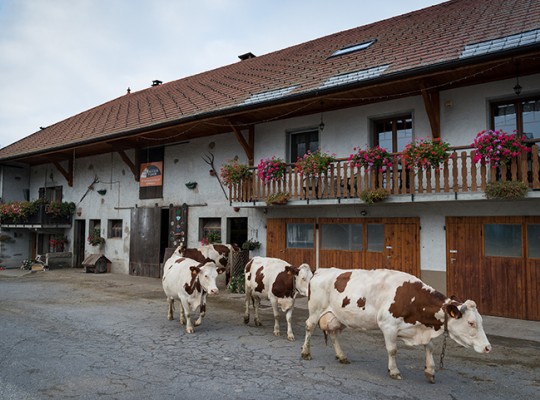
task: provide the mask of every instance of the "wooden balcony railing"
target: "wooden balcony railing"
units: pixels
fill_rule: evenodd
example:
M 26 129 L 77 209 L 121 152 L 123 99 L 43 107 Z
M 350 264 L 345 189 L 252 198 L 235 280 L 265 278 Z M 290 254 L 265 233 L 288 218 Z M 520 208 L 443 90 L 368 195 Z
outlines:
M 398 154 L 393 155 L 393 166 L 382 172 L 368 170 L 354 166 L 346 159 L 339 159 L 330 165 L 326 172 L 316 177 L 307 177 L 295 171 L 293 163 L 287 166 L 287 171 L 283 180 L 265 183 L 258 177 L 255 168 L 251 177 L 229 188 L 229 199 L 233 202 L 265 202 L 271 193 L 288 192 L 291 201 L 317 199 L 343 199 L 358 198 L 361 191 L 383 188 L 391 195 L 471 193 L 484 192 L 488 183 L 500 180 L 522 181 L 532 189 L 540 189 L 540 169 L 538 144 L 530 146 L 530 152 L 524 152 L 508 164 L 493 169 L 488 165 L 473 162 L 475 151 L 456 148 L 451 158 L 437 169 L 408 169 L 399 158 Z

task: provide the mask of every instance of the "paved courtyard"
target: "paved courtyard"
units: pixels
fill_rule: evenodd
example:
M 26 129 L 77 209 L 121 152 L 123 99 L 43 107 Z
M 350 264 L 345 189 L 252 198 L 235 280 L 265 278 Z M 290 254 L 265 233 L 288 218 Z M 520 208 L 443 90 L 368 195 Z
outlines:
M 0 399 L 200 399 L 205 398 L 228 399 L 449 399 L 536 399 L 540 386 L 540 342 L 488 335 L 494 348 L 492 353 L 483 356 L 449 341 L 445 359 L 445 369 L 437 372 L 435 385 L 428 384 L 423 375 L 423 349 L 399 346 L 398 361 L 404 380 L 396 382 L 387 376 L 386 355 L 382 335 L 378 332 L 361 333 L 344 331 L 342 345 L 352 364 L 342 365 L 335 360 L 332 346 L 325 346 L 322 333 L 318 330 L 312 340 L 312 361 L 303 361 L 299 355 L 304 335 L 305 308 L 296 309 L 293 317 L 296 342 L 288 342 L 285 335 L 276 338 L 272 333 L 273 318 L 269 306 L 263 307 L 262 318 L 264 326 L 243 325 L 243 296 L 223 292 L 209 300 L 207 316 L 192 336 L 185 334 L 177 319 L 169 322 L 166 317 L 166 303 L 159 280 L 112 274 L 86 274 L 78 268 L 33 273 L 18 277 L 0 277 Z M 439 338 L 435 343 L 437 366 L 443 341 Z

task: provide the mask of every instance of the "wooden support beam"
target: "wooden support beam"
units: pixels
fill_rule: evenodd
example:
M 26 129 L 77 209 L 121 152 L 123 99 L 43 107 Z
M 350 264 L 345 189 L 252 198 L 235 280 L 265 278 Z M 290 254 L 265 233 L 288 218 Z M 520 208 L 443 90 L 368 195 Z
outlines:
M 73 185 L 73 160 L 69 158 L 68 163 L 68 170 L 64 169 L 64 168 L 60 163 L 59 161 L 55 161 L 53 160 L 51 161 L 58 171 L 63 175 L 66 180 L 68 184 L 68 186 L 72 187 Z
M 435 139 L 440 139 L 440 97 L 438 89 L 428 89 L 422 88 L 421 92 L 423 98 L 424 104 L 428 117 L 430 123 L 432 138 Z
M 124 162 L 130 169 L 134 177 L 135 181 L 139 182 L 139 175 L 140 177 L 139 171 L 140 161 L 138 156 L 138 152 L 139 151 L 135 150 L 135 162 L 132 162 L 124 150 L 117 150 L 117 152 L 121 157 Z
M 249 144 L 246 140 L 239 129 L 232 123 L 230 125 L 233 130 L 238 141 L 244 150 L 246 154 L 248 161 L 248 166 L 253 166 L 254 162 L 254 151 L 253 147 L 254 137 L 254 130 L 252 126 L 250 126 L 249 137 Z

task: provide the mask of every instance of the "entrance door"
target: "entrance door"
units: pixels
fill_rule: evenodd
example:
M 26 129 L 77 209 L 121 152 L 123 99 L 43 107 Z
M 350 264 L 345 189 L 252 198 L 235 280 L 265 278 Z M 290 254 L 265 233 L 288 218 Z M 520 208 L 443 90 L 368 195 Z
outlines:
M 160 278 L 160 255 L 161 233 L 161 219 L 162 217 L 161 208 L 156 207 L 150 208 L 139 208 L 132 209 L 131 214 L 130 251 L 129 268 L 130 275 L 142 276 Z
M 75 220 L 74 231 L 73 252 L 74 250 L 74 267 L 81 267 L 84 260 L 85 240 L 85 232 L 86 220 Z
M 387 222 L 384 223 L 384 245 L 383 264 L 384 268 L 396 270 L 408 273 L 420 277 L 419 256 L 419 222 L 417 218 L 401 218 L 397 221 Z

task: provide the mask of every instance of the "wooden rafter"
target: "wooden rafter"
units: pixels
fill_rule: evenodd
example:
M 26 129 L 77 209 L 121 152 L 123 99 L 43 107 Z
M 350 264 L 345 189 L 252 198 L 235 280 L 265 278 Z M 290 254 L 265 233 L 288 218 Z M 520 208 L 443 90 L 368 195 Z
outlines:
M 440 95 L 438 89 L 428 89 L 422 88 L 421 91 L 427 115 L 430 123 L 432 138 L 435 139 L 440 139 Z
M 250 125 L 248 133 L 248 140 L 247 142 L 239 128 L 232 123 L 229 124 L 233 130 L 238 141 L 244 150 L 246 154 L 248 161 L 248 166 L 254 166 L 254 129 L 252 125 Z
M 59 161 L 52 160 L 53 165 L 56 167 L 59 172 L 63 175 L 67 182 L 68 186 L 72 187 L 73 185 L 73 161 L 72 159 L 68 159 L 68 168 L 67 170 L 61 165 Z
M 117 152 L 120 156 L 124 162 L 130 169 L 134 177 L 135 181 L 139 182 L 139 162 L 138 153 L 136 149 L 135 151 L 135 162 L 132 162 L 131 160 L 125 152 L 124 150 L 117 150 Z

